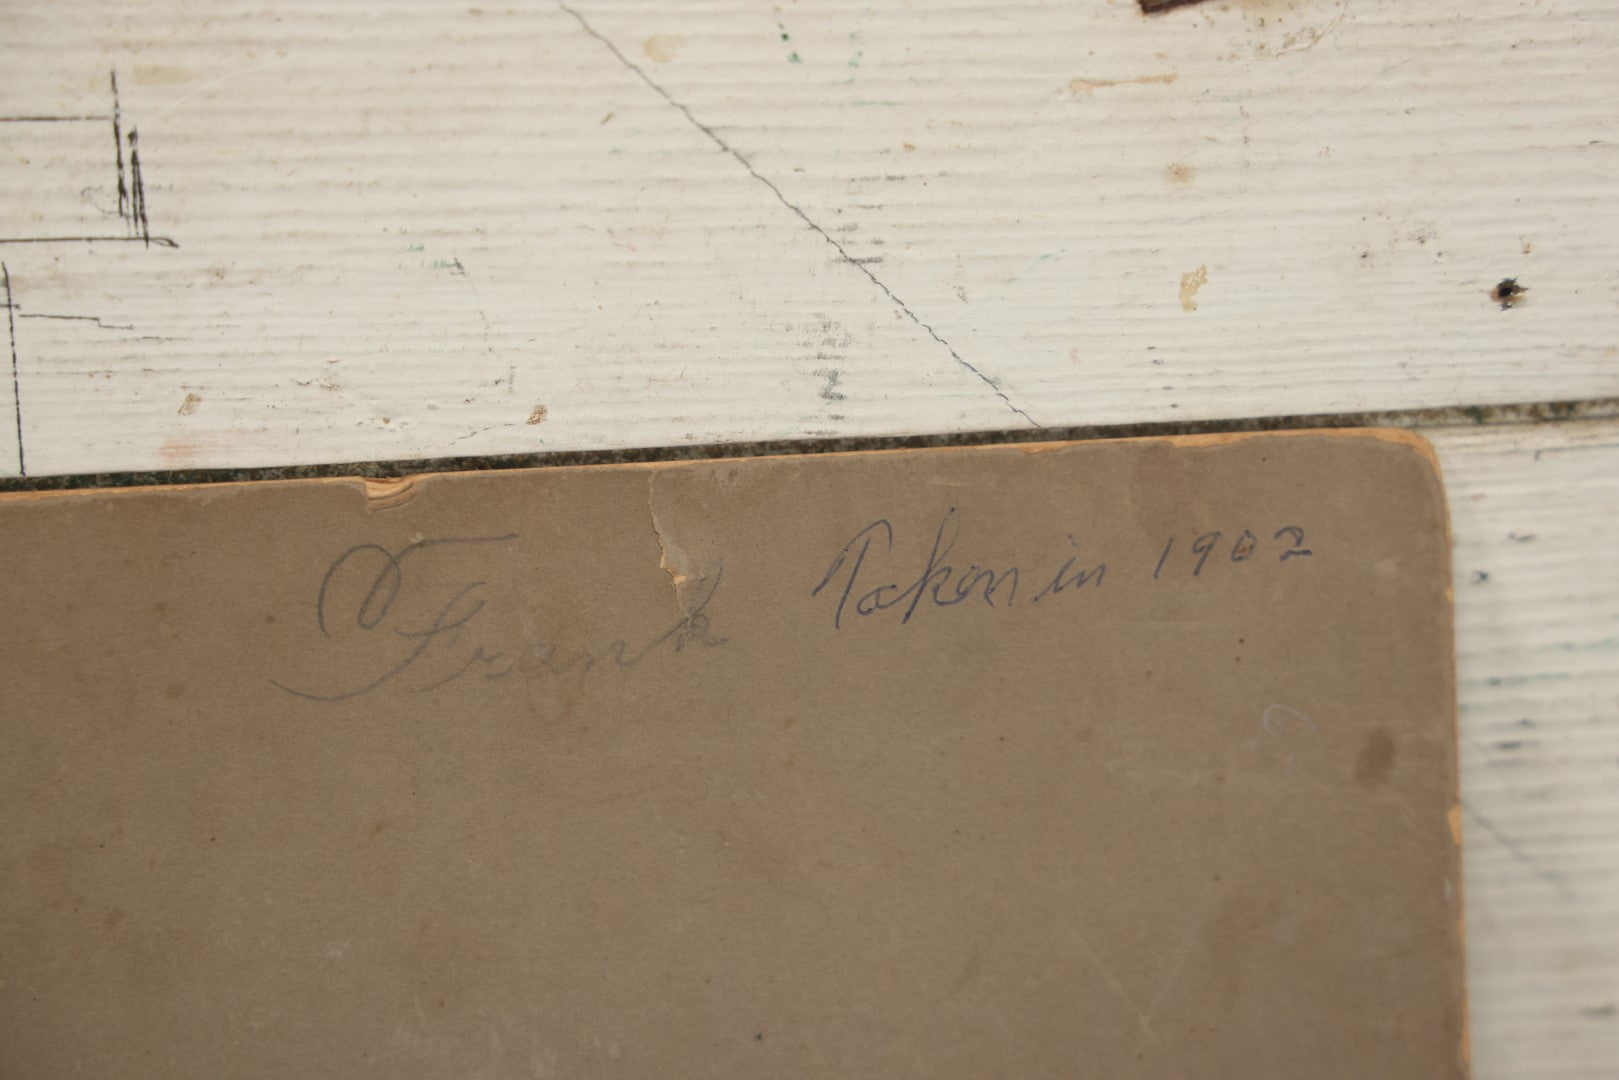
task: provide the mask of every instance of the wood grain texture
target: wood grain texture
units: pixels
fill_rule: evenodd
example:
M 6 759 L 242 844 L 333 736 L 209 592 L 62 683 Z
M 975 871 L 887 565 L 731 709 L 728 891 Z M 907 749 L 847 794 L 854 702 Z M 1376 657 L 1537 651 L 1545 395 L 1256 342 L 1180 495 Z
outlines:
M 0 244 L 13 282 L 23 441 L 30 473 L 222 466 L 1353 410 L 1604 396 L 1619 392 L 1619 203 L 1608 196 L 1619 150 L 1619 9 L 1608 1 L 1232 0 L 1148 16 L 1124 0 L 914 3 L 465 5 L 211 4 L 207 19 L 173 0 L 66 0 L 8 11 L 0 76 L 0 141 L 0 240 L 107 234 L 117 242 Z M 117 151 L 130 186 L 137 130 L 144 225 L 119 201 Z M 1507 276 L 1530 290 L 1509 312 L 1488 295 Z M 113 142 L 110 73 L 117 72 L 122 145 Z
M 1611 1077 L 1619 1055 L 1619 563 L 1609 551 L 1619 516 L 1619 421 L 1428 431 L 1444 470 L 1452 514 L 1459 686 L 1465 878 L 1475 1080 Z

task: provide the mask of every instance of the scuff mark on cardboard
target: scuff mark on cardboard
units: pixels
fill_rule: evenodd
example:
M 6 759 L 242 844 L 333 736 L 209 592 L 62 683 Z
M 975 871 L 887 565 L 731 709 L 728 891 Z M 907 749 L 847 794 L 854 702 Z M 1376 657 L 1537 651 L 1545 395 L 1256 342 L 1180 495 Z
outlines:
M 689 559 L 686 552 L 674 541 L 660 521 L 655 504 L 654 492 L 656 472 L 650 472 L 648 476 L 648 491 L 647 502 L 650 521 L 654 535 L 659 547 L 659 567 L 668 575 L 677 603 L 681 604 L 681 590 L 691 576 L 687 571 L 689 567 Z

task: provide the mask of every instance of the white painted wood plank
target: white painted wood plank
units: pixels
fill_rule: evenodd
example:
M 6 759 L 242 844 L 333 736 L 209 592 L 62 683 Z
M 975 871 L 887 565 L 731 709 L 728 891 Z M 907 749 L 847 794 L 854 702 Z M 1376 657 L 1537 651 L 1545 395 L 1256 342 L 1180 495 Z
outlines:
M 178 249 L 132 242 L 0 244 L 14 287 L 22 435 L 30 473 L 225 466 L 1486 403 L 1619 394 L 1619 202 L 1610 197 L 1619 154 L 1619 8 L 1607 0 L 1225 0 L 1145 18 L 1129 0 L 742 3 L 379 4 L 58 0 L 9 10 L 0 44 L 0 116 L 89 116 L 91 120 L 0 124 L 0 238 L 131 233 L 120 205 L 111 109 L 109 72 L 118 71 L 121 135 L 137 130 L 149 230 Z M 1512 312 L 1492 306 L 1486 290 L 1514 274 L 1531 290 Z
M 1428 430 L 1443 467 L 1453 523 L 1467 932 L 1475 1078 L 1611 1078 L 1619 1061 L 1619 560 L 1611 550 L 1619 524 L 1619 421 Z

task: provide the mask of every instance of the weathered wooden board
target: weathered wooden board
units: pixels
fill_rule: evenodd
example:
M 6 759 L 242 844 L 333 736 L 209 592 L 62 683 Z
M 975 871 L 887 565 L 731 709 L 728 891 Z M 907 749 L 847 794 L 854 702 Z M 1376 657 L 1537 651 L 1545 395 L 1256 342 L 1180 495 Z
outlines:
M 1609 551 L 1619 518 L 1619 422 L 1425 431 L 1439 453 L 1451 504 L 1458 652 L 1464 851 L 1475 1078 L 1479 1080 L 1536 1077 L 1608 1078 L 1619 1059 L 1619 763 L 1619 561 Z
M 11 278 L 24 465 L 31 473 L 222 466 L 1455 405 L 1619 394 L 1619 203 L 1609 196 L 1619 158 L 1619 10 L 1608 0 L 1232 0 L 1144 16 L 1132 0 L 654 5 L 214 4 L 66 0 L 8 11 L 1 49 L 0 210 L 0 240 L 103 234 L 112 242 L 0 244 Z M 1511 275 L 1530 290 L 1506 312 L 1487 293 Z M 117 72 L 121 147 L 113 139 L 111 73 Z

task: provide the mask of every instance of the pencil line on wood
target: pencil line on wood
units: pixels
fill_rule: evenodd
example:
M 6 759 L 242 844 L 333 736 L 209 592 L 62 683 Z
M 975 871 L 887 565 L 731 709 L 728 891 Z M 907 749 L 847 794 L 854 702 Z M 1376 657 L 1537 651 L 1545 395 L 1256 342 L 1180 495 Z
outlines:
M 38 319 L 64 321 L 77 321 L 94 323 L 98 328 L 114 330 L 134 330 L 134 324 L 106 324 L 100 317 L 94 316 L 46 313 L 25 312 L 18 317 L 25 319 Z
M 20 402 L 20 386 L 15 334 L 14 304 L 8 267 L 0 261 L 0 276 L 3 280 L 13 383 L 15 417 L 17 437 L 17 455 L 19 476 L 27 477 L 25 462 L 22 421 Z
M 1492 821 L 1481 814 L 1465 799 L 1462 804 L 1471 818 L 1475 821 L 1513 857 L 1526 867 L 1529 872 L 1551 886 L 1565 899 L 1574 899 L 1573 893 L 1561 876 L 1544 867 L 1512 838 L 1500 830 Z
M 78 235 L 74 236 L 12 237 L 0 238 L 0 244 L 26 244 L 71 243 L 137 242 L 177 249 L 180 245 L 176 241 L 169 237 L 136 235 L 132 236 Z
M 121 122 L 121 114 L 116 69 L 109 72 L 113 106 L 111 117 L 115 149 L 117 176 L 118 210 L 120 218 L 127 221 L 129 216 L 128 199 L 122 143 Z
M 84 122 L 104 122 L 109 118 L 105 115 L 22 115 L 18 116 L 0 116 L 0 123 L 61 123 Z
M 558 4 L 559 8 L 573 17 L 586 33 L 598 40 L 627 68 L 747 171 L 750 176 L 770 190 L 777 200 L 834 249 L 842 261 L 856 268 L 912 321 L 946 350 L 957 363 L 978 378 L 1013 412 L 1039 430 L 1044 427 L 1004 392 L 997 381 L 966 359 L 869 269 L 866 261 L 852 257 L 841 243 L 785 196 L 778 186 L 754 168 L 747 158 L 725 141 L 715 130 L 698 119 L 693 112 L 631 60 L 608 38 L 593 28 L 581 14 L 567 4 Z
M 133 124 L 127 137 L 129 148 L 129 162 L 131 182 L 131 204 L 130 223 L 137 236 L 146 246 L 150 247 L 152 241 L 148 222 L 145 193 L 138 147 L 138 131 Z

